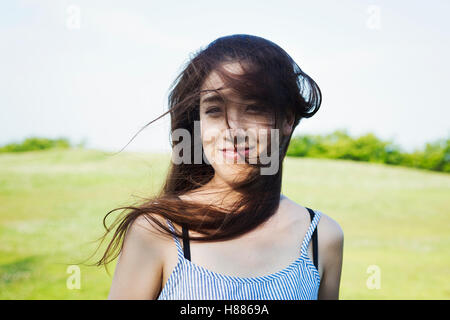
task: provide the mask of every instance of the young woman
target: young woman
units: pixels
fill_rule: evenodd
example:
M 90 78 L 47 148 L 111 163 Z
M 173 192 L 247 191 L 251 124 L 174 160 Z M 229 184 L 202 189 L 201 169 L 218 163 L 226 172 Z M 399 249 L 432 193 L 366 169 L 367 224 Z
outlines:
M 343 233 L 338 223 L 320 211 L 305 207 L 281 194 L 282 165 L 293 131 L 302 118 L 309 118 L 317 112 L 321 103 L 321 92 L 316 83 L 302 71 L 289 55 L 276 44 L 260 37 L 238 34 L 219 38 L 195 54 L 175 81 L 169 96 L 173 153 L 167 178 L 162 189 L 157 196 L 147 199 L 141 205 L 116 208 L 130 210 L 114 222 L 116 229 L 104 255 L 97 263 L 106 265 L 119 256 L 108 299 L 338 299 L 343 251 Z M 287 172 L 298 175 L 301 184 L 301 172 Z

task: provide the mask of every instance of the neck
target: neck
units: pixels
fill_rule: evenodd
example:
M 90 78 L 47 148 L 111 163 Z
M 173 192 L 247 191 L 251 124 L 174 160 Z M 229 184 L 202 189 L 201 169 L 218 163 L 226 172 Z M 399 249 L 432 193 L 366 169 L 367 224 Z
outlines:
M 241 194 L 237 191 L 233 189 L 228 183 L 216 175 L 207 183 L 203 186 L 199 188 L 189 192 L 181 197 L 184 200 L 189 200 L 198 201 L 202 203 L 208 204 L 212 204 L 224 208 L 229 208 L 239 199 Z M 280 200 L 286 197 L 280 193 Z

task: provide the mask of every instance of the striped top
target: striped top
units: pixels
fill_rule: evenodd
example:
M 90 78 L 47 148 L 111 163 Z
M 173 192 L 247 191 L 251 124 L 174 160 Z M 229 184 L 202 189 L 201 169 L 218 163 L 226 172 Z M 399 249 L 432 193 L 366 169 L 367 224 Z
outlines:
M 321 211 L 314 210 L 315 214 L 302 243 L 299 257 L 285 268 L 269 275 L 254 277 L 240 277 L 220 274 L 209 270 L 192 262 L 184 257 L 183 251 L 179 239 L 173 234 L 178 254 L 178 261 L 157 299 L 162 300 L 314 300 L 318 299 L 318 292 L 321 278 L 318 271 L 308 255 L 307 249 L 313 233 L 321 217 Z M 167 220 L 170 230 L 175 231 L 171 221 Z

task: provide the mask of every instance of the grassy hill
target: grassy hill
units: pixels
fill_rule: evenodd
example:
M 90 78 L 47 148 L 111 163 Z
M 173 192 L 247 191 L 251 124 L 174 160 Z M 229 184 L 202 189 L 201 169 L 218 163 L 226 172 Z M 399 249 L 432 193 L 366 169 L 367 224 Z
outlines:
M 111 276 L 103 268 L 80 266 L 81 289 L 68 289 L 66 282 L 70 275 L 66 272 L 69 265 L 76 264 L 93 252 L 98 243 L 90 243 L 103 233 L 102 219 L 110 209 L 134 203 L 142 197 L 157 192 L 165 176 L 170 157 L 166 155 L 129 153 L 110 156 L 101 151 L 70 149 L 0 154 L 0 299 L 105 299 L 108 293 L 114 266 L 110 268 Z M 344 259 L 340 299 L 450 299 L 450 240 L 448 227 L 450 223 L 450 175 L 420 170 L 359 162 L 304 158 L 286 158 L 284 166 L 283 193 L 301 205 L 317 209 L 337 220 L 343 229 L 345 236 Z M 370 289 L 366 284 L 369 277 L 368 268 L 374 265 L 380 269 L 380 289 Z M 114 217 L 121 212 L 116 210 Z

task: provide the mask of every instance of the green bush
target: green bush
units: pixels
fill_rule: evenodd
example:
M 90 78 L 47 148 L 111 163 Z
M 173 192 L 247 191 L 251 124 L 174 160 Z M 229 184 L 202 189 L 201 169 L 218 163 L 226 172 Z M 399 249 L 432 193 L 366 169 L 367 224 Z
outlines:
M 54 148 L 59 148 L 66 149 L 71 147 L 70 143 L 67 138 L 52 139 L 33 137 L 25 139 L 22 143 L 11 143 L 4 146 L 0 148 L 0 152 L 22 152 L 29 151 L 42 150 Z
M 289 147 L 287 151 L 287 156 L 298 157 L 308 157 L 338 159 L 345 159 L 357 161 L 362 161 L 404 166 L 444 172 L 450 172 L 450 139 L 441 139 L 435 142 L 427 143 L 423 151 L 419 150 L 409 153 L 403 152 L 399 146 L 390 141 L 382 141 L 372 133 L 367 134 L 356 138 L 351 137 L 346 130 L 337 130 L 329 134 L 323 136 L 317 135 L 305 135 L 292 137 Z

